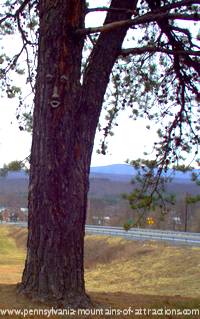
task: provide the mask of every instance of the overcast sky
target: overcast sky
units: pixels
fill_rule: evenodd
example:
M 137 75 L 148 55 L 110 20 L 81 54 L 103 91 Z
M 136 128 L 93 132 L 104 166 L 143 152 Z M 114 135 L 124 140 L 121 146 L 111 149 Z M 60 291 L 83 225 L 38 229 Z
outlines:
M 149 132 L 146 128 L 146 122 L 143 120 L 134 121 L 128 118 L 127 112 L 120 115 L 119 125 L 115 130 L 115 135 L 109 139 L 109 146 L 107 155 L 99 155 L 95 153 L 99 145 L 99 136 L 97 133 L 97 137 L 95 144 L 92 161 L 92 166 L 100 165 L 104 165 L 116 163 L 123 163 L 127 158 L 132 159 L 143 157 L 144 150 L 151 151 L 153 140 L 155 139 L 156 135 Z M 30 154 L 31 141 L 31 137 L 30 133 L 20 131 L 18 127 L 19 125 L 15 117 L 16 107 L 16 102 L 13 100 L 9 100 L 5 98 L 0 100 L 0 168 L 5 163 L 7 163 L 13 160 L 22 160 Z
M 119 125 L 115 130 L 115 135 L 109 139 L 109 146 L 107 155 L 97 155 L 96 150 L 99 146 L 99 139 L 97 134 L 92 160 L 92 166 L 100 165 L 104 165 L 116 163 L 123 163 L 127 158 L 132 159 L 142 157 L 145 150 L 146 150 L 145 145 L 147 146 L 147 150 L 151 151 L 152 141 L 152 136 L 146 128 L 145 130 L 146 122 L 141 120 L 134 122 L 128 118 L 128 113 L 123 113 L 119 119 Z M 17 102 L 18 101 L 4 98 L 0 98 L 0 168 L 5 163 L 15 160 L 22 160 L 30 154 L 31 142 L 31 137 L 30 133 L 22 132 L 18 129 L 19 124 L 16 119 L 16 110 Z M 88 15 L 86 23 L 91 26 L 100 25 L 103 18 L 103 14 L 98 12 L 98 21 L 94 14 Z M 13 50 L 13 47 L 17 51 L 19 40 L 12 37 L 6 43 L 8 50 Z M 103 5 L 107 2 L 102 0 L 103 1 L 98 1 L 98 5 Z M 97 5 L 97 1 L 90 1 Z
M 115 135 L 109 139 L 108 155 L 99 155 L 95 153 L 99 145 L 99 139 L 97 134 L 92 160 L 92 166 L 112 164 L 115 163 L 123 163 L 127 158 L 131 159 L 135 159 L 139 157 L 143 157 L 143 151 L 151 152 L 153 145 L 154 140 L 155 142 L 157 136 L 155 132 L 156 128 L 150 131 L 146 129 L 147 122 L 141 119 L 136 121 L 129 119 L 126 111 L 119 118 L 119 125 L 115 130 Z M 31 138 L 30 133 L 19 131 L 18 125 L 16 118 L 16 109 L 17 101 L 4 98 L 0 98 L 0 168 L 5 163 L 7 163 L 13 160 L 22 160 L 30 154 L 31 142 Z M 103 14 L 99 12 L 98 16 L 94 13 L 87 16 L 86 24 L 91 26 L 100 25 L 103 18 Z M 12 37 L 9 41 L 6 42 L 6 46 L 11 50 L 15 49 L 16 51 L 19 44 L 19 40 Z M 91 0 L 91 6 L 98 5 L 105 5 L 107 1 L 106 0 L 96 1 Z

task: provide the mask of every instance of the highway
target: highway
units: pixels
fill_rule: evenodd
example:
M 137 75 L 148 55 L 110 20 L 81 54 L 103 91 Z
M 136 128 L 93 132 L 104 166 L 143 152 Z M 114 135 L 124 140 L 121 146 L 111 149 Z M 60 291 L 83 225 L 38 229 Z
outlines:
M 180 244 L 196 246 L 200 246 L 200 233 L 183 232 L 173 231 L 166 231 L 153 229 L 133 228 L 129 229 L 131 230 L 125 231 L 122 227 L 100 226 L 90 225 L 86 225 L 86 233 L 91 234 L 96 234 L 114 236 L 119 236 L 129 240 L 146 240 L 161 241 L 170 242 L 174 244 Z M 13 225 L 23 227 L 27 227 L 27 223 L 17 222 L 15 223 L 9 223 L 9 225 Z

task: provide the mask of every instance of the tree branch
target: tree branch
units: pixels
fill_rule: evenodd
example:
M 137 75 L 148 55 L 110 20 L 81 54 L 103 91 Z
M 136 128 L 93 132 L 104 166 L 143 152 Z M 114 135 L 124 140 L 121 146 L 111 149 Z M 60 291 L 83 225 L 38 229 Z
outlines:
M 120 54 L 120 55 L 124 57 L 130 55 L 137 55 L 147 53 L 152 53 L 157 52 L 164 53 L 172 55 L 185 55 L 200 56 L 200 52 L 199 51 L 187 50 L 172 50 L 159 47 L 155 46 L 142 46 L 144 47 L 140 47 L 123 49 L 122 50 Z
M 0 20 L 0 24 L 1 24 L 5 21 L 10 18 L 15 19 L 19 18 L 19 16 L 23 11 L 27 5 L 32 1 L 30 0 L 26 0 L 24 1 L 23 1 L 19 8 L 16 10 L 14 14 L 8 13 L 6 13 L 4 17 L 1 19 Z
M 177 2 L 170 4 L 168 4 L 164 6 L 160 6 L 159 9 L 156 9 L 152 11 L 154 12 L 166 12 L 173 9 L 179 8 L 183 6 L 187 6 L 200 4 L 200 0 L 195 1 L 191 0 L 184 0 L 182 1 Z
M 5 21 L 10 18 L 15 18 L 15 15 L 9 13 L 7 14 L 2 18 L 0 20 L 0 25 Z
M 199 21 L 200 19 L 200 14 L 185 14 L 171 13 L 173 14 L 165 13 L 155 13 L 149 12 L 142 16 L 138 17 L 134 19 L 123 20 L 106 24 L 102 26 L 80 29 L 76 30 L 75 33 L 79 35 L 85 35 L 94 33 L 105 32 L 109 32 L 115 30 L 113 29 L 117 29 L 125 27 L 132 27 L 140 24 L 144 24 L 148 22 L 154 22 L 162 20 L 164 18 L 171 20 L 179 19 L 180 20 L 186 20 Z
M 86 14 L 94 12 L 106 12 L 104 11 L 109 12 L 107 11 L 116 12 L 130 13 L 134 13 L 136 11 L 129 10 L 126 8 L 119 8 L 109 7 L 111 8 L 105 7 L 95 7 L 93 8 L 87 8 L 86 13 Z
M 24 1 L 21 5 L 17 10 L 15 16 L 19 16 L 20 13 L 23 12 L 23 11 L 27 5 L 32 1 L 30 0 L 24 0 Z
M 174 3 L 163 6 L 162 5 L 159 9 L 159 12 L 165 12 L 170 10 L 173 9 L 179 8 L 183 6 L 187 6 L 191 5 L 200 4 L 200 0 L 195 0 L 197 1 L 191 0 L 184 0 L 182 1 L 181 1 Z M 87 8 L 86 13 L 86 14 L 89 13 L 98 11 L 102 12 L 107 11 L 118 11 L 118 12 L 122 11 L 128 13 L 134 13 L 134 11 L 128 10 L 126 8 L 122 8 L 106 7 L 105 6 L 101 7 Z M 156 9 L 155 12 L 157 11 Z
M 99 116 L 103 103 L 103 99 L 110 77 L 111 71 L 121 49 L 122 44 L 126 35 L 128 27 L 116 29 L 116 32 L 110 33 L 101 33 L 97 40 L 96 44 L 93 49 L 91 53 L 89 62 L 87 66 L 83 75 L 82 93 L 81 100 L 81 109 L 78 110 L 77 117 L 81 114 L 84 116 L 89 116 L 91 120 L 90 124 L 87 130 L 90 130 L 95 134 L 96 127 Z M 119 8 L 121 6 L 122 8 L 126 7 L 129 13 L 123 11 L 121 12 L 108 12 L 105 21 L 105 25 L 114 23 L 121 21 L 125 19 L 130 19 L 132 13 L 135 9 L 137 4 L 137 0 L 124 0 L 123 2 L 120 0 L 111 0 L 111 7 L 115 7 Z M 94 91 L 95 93 L 95 108 L 94 105 Z M 82 108 L 85 112 L 80 112 Z

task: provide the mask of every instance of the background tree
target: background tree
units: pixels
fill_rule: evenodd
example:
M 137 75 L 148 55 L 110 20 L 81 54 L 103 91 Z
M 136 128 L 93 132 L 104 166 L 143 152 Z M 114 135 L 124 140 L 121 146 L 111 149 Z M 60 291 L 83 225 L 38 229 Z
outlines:
M 198 203 L 200 200 L 200 195 L 198 194 L 192 195 L 189 191 L 185 193 L 184 200 L 184 231 L 187 232 L 188 230 L 188 222 L 191 216 L 190 217 L 189 214 L 189 208 L 192 207 L 194 208 L 194 205 Z M 182 173 L 191 172 L 191 181 L 195 182 L 198 186 L 199 185 L 199 181 L 198 179 L 199 173 L 197 173 L 197 170 L 190 166 L 191 167 L 185 166 L 183 163 L 182 165 L 174 166 L 174 170 L 184 172 Z M 190 215 L 191 215 L 191 209 L 190 211 Z M 198 160 L 197 163 L 199 162 Z
M 89 182 L 89 173 L 91 157 L 96 129 L 98 125 L 105 95 L 108 124 L 103 128 L 102 153 L 106 153 L 106 137 L 111 133 L 118 112 L 130 106 L 132 117 L 144 116 L 150 119 L 154 118 L 166 124 L 159 131 L 160 141 L 155 144 L 158 166 L 158 177 L 169 163 L 178 159 L 180 150 L 189 152 L 192 145 L 199 143 L 198 125 L 193 125 L 196 115 L 195 108 L 199 100 L 198 81 L 200 70 L 198 39 L 192 30 L 179 21 L 195 22 L 199 20 L 199 1 L 184 0 L 180 1 L 164 1 L 110 0 L 106 7 L 89 8 L 83 0 L 52 1 L 48 0 L 26 0 L 18 2 L 9 0 L 1 8 L 0 22 L 2 35 L 8 36 L 18 30 L 22 40 L 22 49 L 13 57 L 8 57 L 5 53 L 1 57 L 1 81 L 7 95 L 11 98 L 20 91 L 11 84 L 10 75 L 13 69 L 21 73 L 18 69 L 20 60 L 26 54 L 28 79 L 34 93 L 33 136 L 30 164 L 29 209 L 29 229 L 27 259 L 21 285 L 19 289 L 22 293 L 40 300 L 47 300 L 68 306 L 87 306 L 90 301 L 85 292 L 83 264 L 83 244 Z M 98 11 L 107 13 L 103 26 L 86 28 L 84 22 L 87 14 Z M 37 76 L 34 84 L 35 60 L 34 55 L 37 51 Z M 110 81 L 113 94 L 104 94 Z M 88 41 L 91 45 L 86 57 L 83 51 Z M 126 42 L 129 36 L 133 42 Z M 128 47 L 128 43 L 132 43 L 134 47 Z M 30 56 L 28 47 L 33 50 Z M 39 28 L 37 31 L 37 20 L 39 20 Z M 19 105 L 23 104 L 22 96 Z
M 26 165 L 27 165 L 27 164 L 29 160 L 29 158 L 27 158 L 22 161 L 15 160 L 10 162 L 11 163 L 5 164 L 4 163 L 3 168 L 0 169 L 0 175 L 1 177 L 5 177 L 8 173 L 10 171 L 15 171 L 15 172 L 23 170 L 24 170 L 27 174 L 29 170 Z
M 174 213 L 180 208 L 183 221 L 183 230 L 188 232 L 188 223 L 194 213 L 191 215 L 191 208 L 200 201 L 200 195 L 198 194 L 193 195 L 189 193 L 190 189 L 181 197 L 183 207 L 180 207 L 180 198 L 177 203 L 175 192 L 169 193 L 170 183 L 173 183 L 173 179 L 176 178 L 176 172 L 191 173 L 191 181 L 195 182 L 199 186 L 198 173 L 192 166 L 189 167 L 183 164 L 181 165 L 174 166 L 158 176 L 158 169 L 157 162 L 154 160 L 139 159 L 128 162 L 133 166 L 137 173 L 131 182 L 135 187 L 132 193 L 128 194 L 124 194 L 124 198 L 128 200 L 131 208 L 139 214 L 134 216 L 134 220 L 129 218 L 129 219 L 124 225 L 125 230 L 128 230 L 133 227 L 138 226 L 145 226 L 148 222 L 149 214 L 154 217 L 156 221 L 163 221 L 161 220 L 172 218 L 174 223 L 172 228 L 175 228 L 176 220 L 178 218 L 177 222 L 181 223 L 180 216 L 170 216 L 170 211 Z M 158 223 L 154 221 L 156 227 L 159 228 Z
M 124 198 L 128 200 L 131 208 L 137 212 L 138 216 L 132 222 L 130 221 L 124 224 L 124 228 L 127 230 L 131 228 L 131 227 L 140 226 L 144 227 L 147 224 L 154 224 L 155 222 L 152 216 L 152 214 L 156 215 L 157 220 L 165 216 L 169 211 L 175 203 L 176 199 L 175 194 L 170 194 L 166 189 L 168 184 L 171 180 L 170 176 L 164 175 L 157 177 L 158 169 L 157 162 L 154 160 L 137 159 L 130 162 L 131 165 L 133 166 L 137 173 L 136 174 L 132 181 L 132 183 L 135 187 L 131 194 L 124 194 Z

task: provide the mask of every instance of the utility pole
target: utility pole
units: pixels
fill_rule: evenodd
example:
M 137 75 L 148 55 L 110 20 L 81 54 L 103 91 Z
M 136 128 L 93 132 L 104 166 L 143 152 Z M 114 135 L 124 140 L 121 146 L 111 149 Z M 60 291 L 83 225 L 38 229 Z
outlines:
M 187 225 L 188 227 L 188 198 L 189 194 L 187 193 L 186 193 L 185 202 L 185 220 L 184 231 L 187 232 L 187 227 L 188 229 Z

